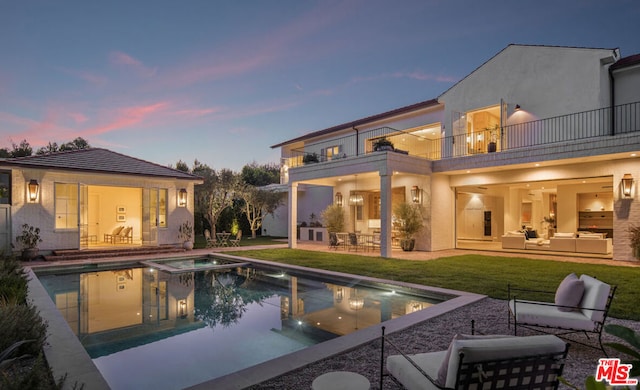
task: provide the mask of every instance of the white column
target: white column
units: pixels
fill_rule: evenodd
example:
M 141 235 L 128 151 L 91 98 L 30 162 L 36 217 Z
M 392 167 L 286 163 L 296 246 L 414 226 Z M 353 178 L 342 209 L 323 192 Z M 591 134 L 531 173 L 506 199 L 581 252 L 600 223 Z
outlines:
M 381 234 L 380 253 L 381 257 L 389 258 L 392 257 L 392 242 L 391 238 L 392 230 L 392 176 L 390 175 L 380 173 L 380 203 L 381 208 L 380 212 L 381 220 Z
M 296 236 L 297 228 L 297 194 L 298 182 L 294 183 L 289 183 L 288 192 L 288 247 L 292 249 L 297 248 L 297 240 Z

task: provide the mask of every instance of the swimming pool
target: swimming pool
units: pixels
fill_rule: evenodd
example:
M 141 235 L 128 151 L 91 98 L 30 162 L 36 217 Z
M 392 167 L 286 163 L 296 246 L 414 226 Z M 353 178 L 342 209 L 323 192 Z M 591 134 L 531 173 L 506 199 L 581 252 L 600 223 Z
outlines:
M 128 263 L 105 268 L 44 268 L 37 271 L 37 277 L 69 327 L 78 338 L 112 389 L 137 388 L 172 389 L 183 388 L 209 381 L 291 354 L 299 353 L 322 343 L 424 310 L 456 296 L 447 292 L 422 290 L 411 286 L 368 280 L 344 274 L 311 272 L 300 267 L 286 268 L 270 264 L 225 256 L 213 258 L 154 260 L 139 264 Z

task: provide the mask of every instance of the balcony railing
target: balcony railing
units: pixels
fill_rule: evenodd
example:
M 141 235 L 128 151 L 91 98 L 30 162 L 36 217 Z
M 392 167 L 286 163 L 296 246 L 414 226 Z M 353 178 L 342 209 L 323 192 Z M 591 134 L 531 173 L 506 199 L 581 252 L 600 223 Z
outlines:
M 631 133 L 640 131 L 640 101 L 613 107 L 599 109 L 499 127 L 464 134 L 442 137 L 438 135 L 420 135 L 386 127 L 361 132 L 356 130 L 351 134 L 322 141 L 305 144 L 303 149 L 293 150 L 287 155 L 283 155 L 283 164 L 293 168 L 302 165 L 308 160 L 322 162 L 362 155 L 373 152 L 373 143 L 378 139 L 384 137 L 393 142 L 397 151 L 402 151 L 414 156 L 435 160 L 461 157 L 486 153 L 499 152 L 529 147 Z

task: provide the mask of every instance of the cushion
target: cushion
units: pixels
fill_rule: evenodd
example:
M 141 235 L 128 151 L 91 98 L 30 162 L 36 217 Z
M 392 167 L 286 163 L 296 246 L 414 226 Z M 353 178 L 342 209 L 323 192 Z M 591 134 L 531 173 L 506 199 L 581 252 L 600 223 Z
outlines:
M 453 345 L 448 369 L 448 373 L 445 386 L 452 389 L 455 385 L 457 371 L 459 362 L 458 357 L 460 352 L 464 352 L 464 360 L 471 363 L 488 360 L 507 359 L 517 357 L 524 357 L 552 353 L 560 353 L 564 351 L 566 347 L 565 342 L 553 335 L 538 335 L 534 336 L 517 337 L 513 336 L 498 336 L 498 338 L 476 338 L 468 340 L 457 340 L 453 341 Z
M 580 306 L 583 314 L 595 322 L 600 322 L 604 320 L 604 312 L 600 311 L 588 310 L 589 309 L 605 309 L 607 302 L 611 286 L 588 275 L 581 275 L 580 279 L 584 282 L 585 292 Z
M 595 239 L 603 239 L 602 234 L 598 233 L 583 233 L 579 234 L 578 238 L 582 238 L 582 239 L 586 238 Z
M 575 237 L 574 233 L 570 233 L 556 232 L 553 237 L 556 238 L 573 238 Z
M 571 307 L 558 307 L 557 310 L 566 312 L 575 310 L 579 306 L 585 291 L 584 281 L 578 278 L 574 272 L 565 277 L 556 290 L 555 299 L 555 305 L 568 306 Z
M 535 230 L 529 230 L 527 231 L 528 233 L 528 237 L 531 238 L 538 238 L 537 231 Z
M 449 365 L 449 361 L 451 358 L 452 350 L 454 347 L 455 340 L 490 339 L 514 337 L 516 336 L 502 335 L 478 335 L 456 334 L 453 338 L 451 343 L 450 343 L 438 372 L 437 378 L 435 378 L 438 385 L 445 386 Z M 457 356 L 454 356 L 454 360 L 458 358 Z

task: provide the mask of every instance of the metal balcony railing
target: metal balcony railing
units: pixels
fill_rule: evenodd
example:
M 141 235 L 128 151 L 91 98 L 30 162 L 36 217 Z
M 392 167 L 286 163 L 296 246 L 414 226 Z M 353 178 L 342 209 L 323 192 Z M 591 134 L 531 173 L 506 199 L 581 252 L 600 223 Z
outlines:
M 463 134 L 443 137 L 439 136 L 418 135 L 388 127 L 384 127 L 361 132 L 355 130 L 352 134 L 317 142 L 305 143 L 304 148 L 291 151 L 288 155 L 283 155 L 282 164 L 291 168 L 313 162 L 324 162 L 366 154 L 374 151 L 373 144 L 378 138 L 386 138 L 393 142 L 396 151 L 405 152 L 411 155 L 433 160 L 454 158 L 487 153 L 498 152 L 543 145 L 640 132 L 640 101 L 617 106 L 570 114 L 539 120 L 515 124 Z

